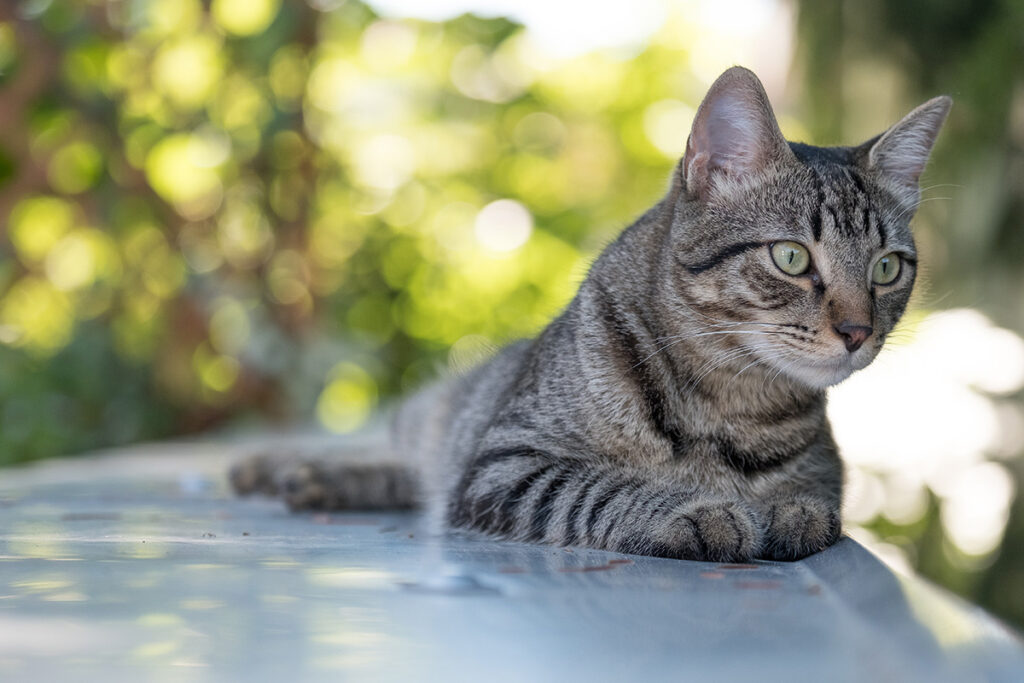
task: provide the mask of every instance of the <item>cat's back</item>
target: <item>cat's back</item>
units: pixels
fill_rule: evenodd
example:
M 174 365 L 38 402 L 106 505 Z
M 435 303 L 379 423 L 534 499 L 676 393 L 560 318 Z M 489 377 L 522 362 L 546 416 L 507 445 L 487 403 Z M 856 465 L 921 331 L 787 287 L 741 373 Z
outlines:
M 521 340 L 506 346 L 488 360 L 467 371 L 436 380 L 404 400 L 397 410 L 393 426 L 393 441 L 397 452 L 428 469 L 439 459 L 462 461 L 471 454 L 472 448 L 490 422 L 502 397 L 506 395 L 521 373 L 535 340 Z

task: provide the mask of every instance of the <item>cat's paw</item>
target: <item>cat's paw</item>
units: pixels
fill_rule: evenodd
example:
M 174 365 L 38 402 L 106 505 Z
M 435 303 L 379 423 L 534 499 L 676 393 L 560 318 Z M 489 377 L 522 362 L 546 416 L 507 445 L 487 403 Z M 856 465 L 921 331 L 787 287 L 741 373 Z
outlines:
M 234 491 L 240 495 L 248 495 L 258 493 L 268 495 L 276 495 L 278 491 L 275 475 L 274 459 L 270 455 L 256 455 L 244 458 L 231 466 L 228 477 Z
M 328 487 L 327 477 L 322 467 L 314 462 L 301 462 L 282 470 L 276 478 L 276 482 L 282 497 L 292 511 L 324 509 L 327 501 Z
M 768 559 L 783 560 L 797 560 L 824 549 L 837 541 L 841 533 L 841 523 L 838 509 L 823 499 L 809 496 L 802 496 L 778 501 L 769 506 L 766 513 L 767 529 L 762 556 Z
M 652 537 L 659 554 L 685 559 L 720 562 L 733 562 L 749 560 L 755 556 L 762 547 L 762 529 L 752 509 L 745 504 L 737 501 L 705 502 L 689 504 L 666 518 Z

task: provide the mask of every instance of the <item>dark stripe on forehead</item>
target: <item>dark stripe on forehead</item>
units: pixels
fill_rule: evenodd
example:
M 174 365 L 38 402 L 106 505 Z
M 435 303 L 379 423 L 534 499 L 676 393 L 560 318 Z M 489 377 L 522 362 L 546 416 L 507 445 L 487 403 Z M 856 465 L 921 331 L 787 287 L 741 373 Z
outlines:
M 857 183 L 863 205 L 864 234 L 869 235 L 873 227 L 878 236 L 879 243 L 883 248 L 887 242 L 887 236 L 884 229 L 884 225 L 877 210 L 870 194 L 865 191 L 862 182 Z M 855 174 L 851 177 L 858 178 Z
M 861 209 L 861 218 L 865 236 L 870 233 L 873 227 L 877 231 L 881 245 L 885 247 L 886 239 L 882 225 L 874 208 L 871 196 L 868 192 L 863 178 L 859 170 L 853 167 L 844 167 L 844 173 L 855 186 L 857 191 L 856 199 Z
M 815 182 L 817 194 L 817 201 L 819 209 L 812 218 L 812 235 L 815 242 L 820 242 L 822 234 L 822 221 L 821 208 L 824 204 L 824 194 L 821 176 L 815 169 L 814 172 Z
M 867 190 L 860 172 L 856 168 L 850 167 L 845 167 L 845 171 L 851 180 L 856 186 L 859 192 L 864 195 L 867 195 Z
M 711 257 L 703 261 L 696 264 L 690 264 L 682 263 L 683 267 L 692 274 L 696 275 L 711 269 L 719 265 L 728 259 L 754 248 L 762 247 L 766 243 L 758 242 L 743 242 L 726 247 Z
M 831 219 L 833 232 L 839 232 L 842 226 L 842 224 L 835 210 L 836 209 L 827 203 L 822 203 L 822 211 L 828 213 Z

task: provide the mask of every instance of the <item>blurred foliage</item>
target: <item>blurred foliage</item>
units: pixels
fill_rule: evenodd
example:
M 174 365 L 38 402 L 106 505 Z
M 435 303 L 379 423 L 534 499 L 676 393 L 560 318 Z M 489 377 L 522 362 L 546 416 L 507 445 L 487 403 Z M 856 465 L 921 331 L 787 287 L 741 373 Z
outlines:
M 567 301 L 591 254 L 658 195 L 684 139 L 692 108 L 674 97 L 701 95 L 679 44 L 654 44 L 630 62 L 594 55 L 554 66 L 538 62 L 518 25 L 466 16 L 443 23 L 382 20 L 360 2 L 331 3 L 331 11 L 277 0 L 150 0 L 142 2 L 56 0 L 15 3 L 0 10 L 0 215 L 5 216 L 0 306 L 0 369 L 5 372 L 0 464 L 261 418 L 287 420 L 316 414 L 327 427 L 343 432 L 358 427 L 377 403 L 434 375 L 449 357 L 534 332 Z
M 512 338 L 534 333 L 568 300 L 593 254 L 662 193 L 708 79 L 694 74 L 699 27 L 675 17 L 639 51 L 550 60 L 513 21 L 465 16 L 443 22 L 383 19 L 357 0 L 11 0 L 0 9 L 0 465 L 230 425 L 316 419 L 339 433 L 359 427 L 379 403 Z M 804 128 L 782 115 L 786 135 L 824 145 L 868 139 L 926 97 L 949 91 L 957 103 L 928 175 L 918 231 L 923 263 L 930 264 L 923 304 L 979 306 L 1008 328 L 1024 329 L 1023 291 L 1024 215 L 1024 4 L 1004 0 L 795 2 L 797 25 L 794 91 Z M 1019 496 L 1000 552 L 968 558 L 943 533 L 939 503 L 931 493 L 913 521 L 877 517 L 868 527 L 933 578 L 1024 625 L 1024 510 Z

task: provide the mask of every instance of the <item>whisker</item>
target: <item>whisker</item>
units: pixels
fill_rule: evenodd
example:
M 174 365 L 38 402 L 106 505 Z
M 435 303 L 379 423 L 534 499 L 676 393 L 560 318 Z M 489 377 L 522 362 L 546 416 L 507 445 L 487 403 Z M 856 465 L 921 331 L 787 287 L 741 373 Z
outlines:
M 754 330 L 718 330 L 701 332 L 686 336 L 681 336 L 668 344 L 657 349 L 646 357 L 635 364 L 633 369 L 645 363 L 659 353 L 686 340 L 699 337 L 710 336 L 739 335 L 762 336 L 778 336 L 783 333 Z
M 713 372 L 732 361 L 752 355 L 755 351 L 751 349 L 743 348 L 731 351 L 720 358 L 714 359 L 698 369 L 699 375 L 684 386 L 684 390 L 688 390 L 688 395 L 692 395 L 692 392 L 696 389 L 700 382 Z M 700 371 L 707 366 L 707 369 L 702 372 Z
M 922 193 L 932 189 L 943 187 L 954 187 L 962 189 L 964 185 L 948 183 L 942 183 L 920 188 Z
M 705 328 L 731 328 L 744 325 L 749 325 L 765 327 L 776 327 L 780 328 L 792 326 L 784 323 L 777 323 L 753 321 L 740 321 L 725 323 L 710 324 L 692 321 Z M 655 338 L 655 341 L 663 341 L 678 338 L 684 335 L 668 335 L 670 336 Z

